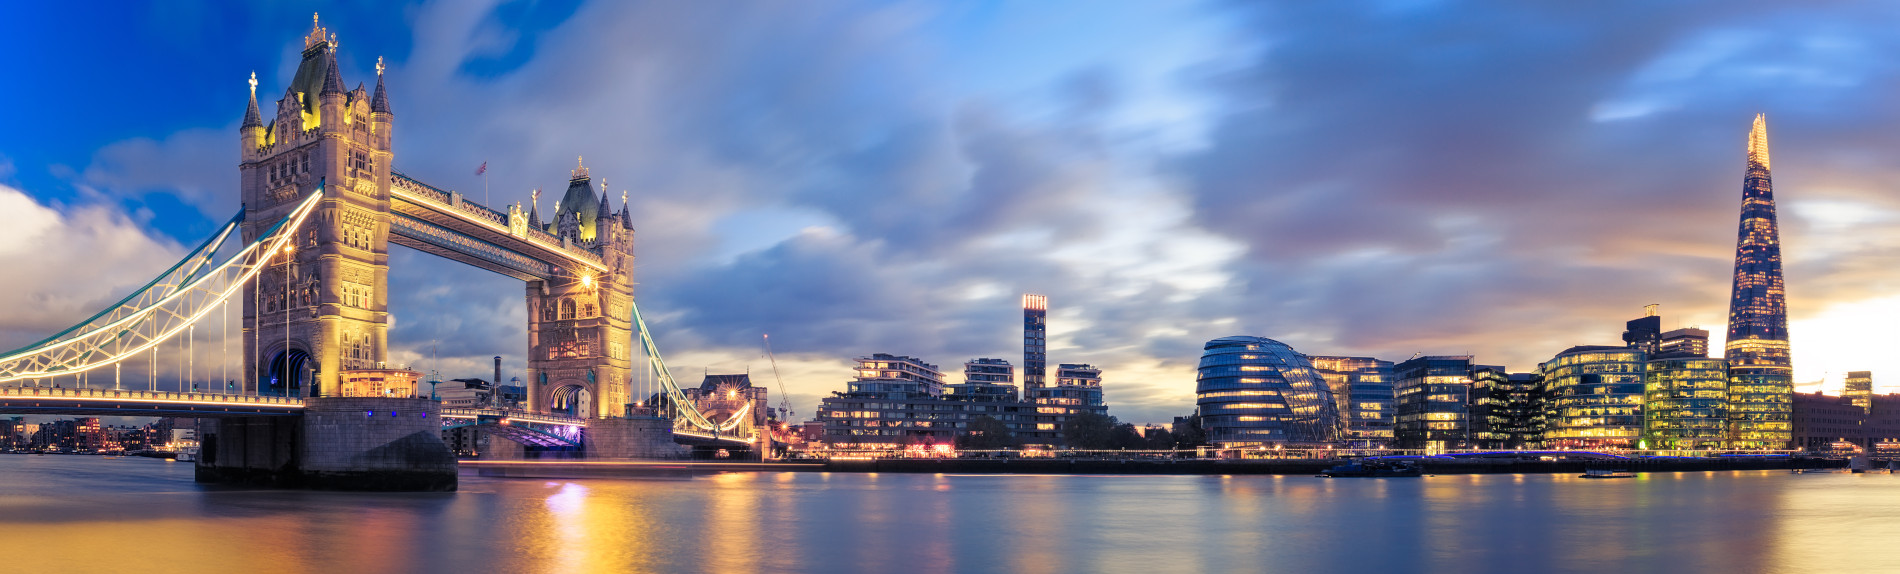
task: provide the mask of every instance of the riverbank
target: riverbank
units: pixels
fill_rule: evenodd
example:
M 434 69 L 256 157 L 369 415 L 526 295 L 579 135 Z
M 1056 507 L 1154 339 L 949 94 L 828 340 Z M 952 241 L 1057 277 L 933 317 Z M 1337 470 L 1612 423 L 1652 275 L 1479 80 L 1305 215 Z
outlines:
M 463 468 L 480 476 L 511 478 L 681 478 L 733 472 L 818 472 L 865 473 L 1137 475 L 1314 475 L 1343 461 L 1332 460 L 1098 459 L 917 459 L 891 458 L 887 459 L 772 462 L 638 461 L 462 461 Z M 1847 468 L 1847 460 L 1812 458 L 1771 459 L 1767 458 L 1662 458 L 1603 461 L 1481 460 L 1421 460 L 1426 474 L 1526 474 L 1581 473 L 1587 469 L 1611 468 L 1636 472 L 1682 472 L 1823 469 Z

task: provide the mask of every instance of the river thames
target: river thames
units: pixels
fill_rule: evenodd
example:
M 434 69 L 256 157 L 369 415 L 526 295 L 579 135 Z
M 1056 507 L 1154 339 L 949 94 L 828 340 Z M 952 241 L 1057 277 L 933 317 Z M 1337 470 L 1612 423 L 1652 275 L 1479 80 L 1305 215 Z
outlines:
M 681 480 L 489 479 L 464 473 L 460 492 L 445 494 L 372 494 L 206 488 L 192 482 L 190 464 L 138 458 L 0 455 L 0 544 L 8 571 L 19 572 L 940 572 L 1781 572 L 1900 571 L 1900 475 L 1790 474 L 1785 471 L 1663 473 L 1622 480 L 1583 480 L 1570 475 L 1470 475 L 1399 479 L 1327 479 L 1303 476 L 1065 476 L 791 473 L 740 473 Z

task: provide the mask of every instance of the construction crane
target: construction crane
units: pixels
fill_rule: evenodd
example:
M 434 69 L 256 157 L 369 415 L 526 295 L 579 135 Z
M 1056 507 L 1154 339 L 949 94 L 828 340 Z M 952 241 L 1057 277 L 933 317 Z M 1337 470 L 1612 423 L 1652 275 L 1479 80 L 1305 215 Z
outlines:
M 769 334 L 762 335 L 764 349 L 767 355 L 780 391 L 780 403 L 779 408 L 781 421 L 788 425 L 791 420 L 793 413 L 789 402 L 789 395 L 777 368 L 775 357 L 770 347 Z

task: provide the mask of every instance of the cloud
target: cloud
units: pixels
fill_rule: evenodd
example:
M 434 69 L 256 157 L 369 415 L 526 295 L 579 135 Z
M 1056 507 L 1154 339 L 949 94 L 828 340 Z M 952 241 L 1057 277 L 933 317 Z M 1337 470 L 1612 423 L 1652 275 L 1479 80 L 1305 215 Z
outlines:
M 113 143 L 98 150 L 80 177 L 84 183 L 112 195 L 127 198 L 139 198 L 156 193 L 168 194 L 197 209 L 206 217 L 222 221 L 239 204 L 237 161 L 238 157 L 237 130 L 194 128 L 176 132 L 162 139 L 134 138 Z
M 182 246 L 149 233 L 138 224 L 106 206 L 59 207 L 42 204 L 23 191 L 0 184 L 0 267 L 21 271 L 0 276 L 0 332 L 0 343 L 9 348 L 29 344 L 81 321 L 112 304 L 129 291 L 147 282 L 185 254 Z
M 1890 211 L 1891 168 L 1860 160 L 1900 145 L 1884 126 L 1896 117 L 1881 95 L 1896 87 L 1893 66 L 1872 55 L 1892 48 L 1897 39 L 1868 19 L 1815 14 L 1769 4 L 1738 3 L 1717 14 L 1684 6 L 1618 4 L 1590 6 L 1439 4 L 1398 14 L 1331 3 L 1235 6 L 1237 38 L 1253 45 L 1252 57 L 1203 80 L 1224 102 L 1205 148 L 1178 158 L 1175 171 L 1191 183 L 1195 222 L 1247 246 L 1247 260 L 1232 270 L 1246 281 L 1240 322 L 1250 333 L 1282 338 L 1306 353 L 1372 353 L 1385 358 L 1475 352 L 1480 360 L 1526 370 L 1569 345 L 1614 343 L 1622 322 L 1648 303 L 1661 303 L 1666 320 L 1723 330 L 1738 204 L 1742 139 L 1755 112 L 1769 113 L 1794 318 L 1798 319 L 1834 303 L 1866 295 L 1873 278 L 1842 278 L 1875 272 L 1872 255 L 1900 244 L 1856 222 L 1816 219 L 1823 206 L 1801 213 L 1803 203 L 1844 198 Z M 1820 375 L 1796 340 L 1796 364 L 1803 377 Z M 1870 232 L 1865 242 L 1830 239 Z

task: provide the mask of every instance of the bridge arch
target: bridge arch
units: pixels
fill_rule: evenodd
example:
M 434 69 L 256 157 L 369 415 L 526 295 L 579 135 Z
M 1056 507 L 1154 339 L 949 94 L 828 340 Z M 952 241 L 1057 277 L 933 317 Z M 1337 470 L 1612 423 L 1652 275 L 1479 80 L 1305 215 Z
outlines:
M 594 418 L 594 393 L 585 386 L 577 382 L 568 381 L 558 385 L 549 393 L 548 409 L 550 413 L 573 417 Z
M 314 371 L 315 364 L 310 354 L 302 348 L 293 346 L 285 350 L 280 350 L 272 356 L 267 370 L 262 377 L 264 384 L 260 394 L 293 397 L 304 396 L 307 387 L 312 395 L 316 395 Z

